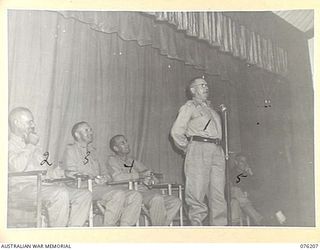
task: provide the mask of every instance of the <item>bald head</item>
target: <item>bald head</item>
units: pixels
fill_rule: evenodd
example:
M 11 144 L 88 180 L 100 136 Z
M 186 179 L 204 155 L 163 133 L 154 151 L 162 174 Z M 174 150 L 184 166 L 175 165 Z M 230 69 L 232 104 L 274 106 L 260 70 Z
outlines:
M 124 135 L 119 135 L 121 134 L 117 135 L 116 135 L 111 138 L 109 143 L 110 149 L 118 155 L 123 155 L 121 156 L 128 155 L 130 152 L 130 147 L 126 138 Z
M 9 123 L 10 131 L 15 134 L 22 137 L 23 136 L 27 136 L 31 133 L 34 132 L 35 128 L 34 119 L 32 114 L 30 110 L 24 107 L 17 107 L 12 110 L 9 114 Z
M 189 84 L 189 88 L 191 88 L 204 83 L 207 84 L 207 83 L 204 78 L 200 77 L 195 77 L 197 78 L 192 79 Z
M 93 131 L 90 125 L 85 121 L 83 121 L 76 123 L 72 128 L 71 133 L 75 141 L 79 142 L 85 145 L 91 143 L 93 140 Z

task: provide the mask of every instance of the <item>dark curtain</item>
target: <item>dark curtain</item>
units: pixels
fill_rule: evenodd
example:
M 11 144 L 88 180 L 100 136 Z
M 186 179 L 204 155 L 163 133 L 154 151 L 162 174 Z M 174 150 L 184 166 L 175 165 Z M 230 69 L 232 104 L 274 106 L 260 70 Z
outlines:
M 283 211 L 288 218 L 287 223 L 291 225 L 295 224 L 294 214 L 296 213 L 296 209 L 293 205 L 297 200 L 295 189 L 296 184 L 294 176 L 295 170 L 293 163 L 292 146 L 292 126 L 291 101 L 288 93 L 289 83 L 283 79 L 271 74 L 267 74 L 263 71 L 256 68 L 244 66 L 241 71 L 241 80 L 239 84 L 238 108 L 239 110 L 240 130 L 242 150 L 249 156 L 250 164 L 259 185 L 256 186 L 251 198 L 258 210 L 270 218 L 279 210 Z
M 236 93 L 230 82 L 221 80 L 219 76 L 207 75 L 202 71 L 177 60 L 170 59 L 162 55 L 150 45 L 141 46 L 135 41 L 124 41 L 115 33 L 107 34 L 90 29 L 88 25 L 73 19 L 66 19 L 56 12 L 38 11 L 9 11 L 9 110 L 17 106 L 26 106 L 32 110 L 44 150 L 49 151 L 51 161 L 59 161 L 66 144 L 72 142 L 70 131 L 74 123 L 82 120 L 89 121 L 95 132 L 95 142 L 102 164 L 109 153 L 108 142 L 112 136 L 119 133 L 127 136 L 132 147 L 131 153 L 155 171 L 164 173 L 166 181 L 181 182 L 183 158 L 175 152 L 172 144 L 169 139 L 169 132 L 180 106 L 186 101 L 186 83 L 194 77 L 205 75 L 211 86 L 214 106 L 223 102 L 229 106 L 235 104 Z M 234 147 L 239 150 L 239 137 L 235 133 Z M 237 126 L 236 109 L 234 110 L 235 127 Z
M 108 147 L 108 141 L 114 134 L 123 133 L 128 137 L 132 150 L 132 154 L 152 169 L 165 174 L 165 182 L 183 182 L 183 158 L 176 152 L 169 137 L 170 129 L 180 107 L 186 100 L 186 84 L 191 78 L 204 75 L 210 85 L 212 102 L 215 107 L 224 102 L 229 111 L 230 152 L 243 151 L 250 154 L 253 170 L 261 181 L 256 200 L 261 210 L 271 211 L 283 209 L 290 218 L 291 225 L 314 225 L 313 138 L 313 107 L 312 92 L 308 86 L 310 68 L 306 63 L 306 43 L 297 36 L 289 36 L 295 32 L 290 30 L 286 36 L 282 35 L 287 26 L 275 21 L 267 15 L 227 13 L 236 21 L 252 27 L 255 32 L 260 31 L 273 40 L 279 39 L 279 44 L 288 50 L 288 79 L 270 73 L 235 58 L 231 54 L 218 52 L 203 41 L 187 37 L 170 25 L 162 22 L 152 26 L 151 18 L 138 13 L 124 12 L 126 19 L 120 19 L 123 30 L 119 30 L 111 25 L 104 29 L 106 21 L 112 23 L 110 12 L 104 12 L 104 23 L 89 20 L 91 24 L 96 23 L 95 27 L 63 13 L 43 11 L 16 11 L 8 11 L 9 61 L 9 110 L 17 106 L 26 106 L 32 110 L 44 150 L 49 151 L 51 161 L 59 161 L 66 144 L 72 141 L 70 130 L 73 124 L 82 120 L 89 121 L 95 132 L 95 144 L 103 167 L 107 155 L 111 153 Z M 169 56 L 174 50 L 177 56 Z M 133 28 L 124 24 L 133 23 Z M 154 27 L 154 33 L 148 33 Z M 263 26 L 270 22 L 270 27 Z

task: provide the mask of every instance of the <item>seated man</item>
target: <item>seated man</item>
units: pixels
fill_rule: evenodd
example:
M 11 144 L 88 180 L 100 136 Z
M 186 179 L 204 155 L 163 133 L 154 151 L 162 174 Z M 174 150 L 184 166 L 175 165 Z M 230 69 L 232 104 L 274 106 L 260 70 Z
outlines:
M 253 221 L 254 225 L 261 225 L 263 218 L 263 216 L 259 214 L 256 210 L 252 205 L 251 201 L 248 199 L 247 195 L 246 190 L 250 189 L 250 185 L 252 185 L 252 178 L 253 174 L 251 168 L 250 168 L 246 158 L 243 154 L 240 153 L 235 156 L 230 176 L 231 178 L 230 183 L 231 181 L 231 195 L 232 199 L 236 200 L 240 207 L 242 211 L 250 217 Z
M 137 161 L 130 157 L 129 158 L 130 149 L 129 145 L 126 139 L 123 135 L 117 135 L 112 137 L 110 141 L 110 146 L 111 150 L 116 154 L 109 157 L 107 163 L 109 170 L 113 180 L 117 181 L 141 178 L 149 179 L 151 175 L 151 171 L 145 166 L 141 162 Z M 138 189 L 141 193 L 143 197 L 143 202 L 149 211 L 151 219 L 151 224 L 154 226 L 165 226 L 169 225 L 178 211 L 181 205 L 181 201 L 177 197 L 166 195 L 162 195 L 157 192 L 153 190 L 149 190 L 145 185 L 139 185 Z
M 55 174 L 54 167 L 44 162 L 45 158 L 42 150 L 39 145 L 39 137 L 35 131 L 34 119 L 31 111 L 26 108 L 19 107 L 12 110 L 9 115 L 10 138 L 9 141 L 9 157 L 8 161 L 9 165 L 9 172 L 22 172 L 40 170 L 48 170 L 48 173 Z M 78 190 L 73 188 L 69 188 L 63 185 L 55 184 L 43 184 L 41 191 L 42 200 L 47 201 L 47 206 L 49 218 L 49 226 L 52 227 L 79 226 L 83 226 L 88 217 L 91 201 L 91 193 L 86 190 Z M 17 177 L 9 179 L 9 198 L 12 191 L 25 198 L 35 199 L 37 191 L 37 185 L 34 177 Z M 71 212 L 69 208 L 71 202 Z
M 93 141 L 93 133 L 92 129 L 87 122 L 79 122 L 74 125 L 71 132 L 74 139 L 74 143 L 66 147 L 63 157 L 63 164 L 66 169 L 75 173 L 85 174 L 94 178 L 93 191 L 93 200 L 103 200 L 105 208 L 104 221 L 104 226 L 116 226 L 118 223 L 121 226 L 133 226 L 138 221 L 140 214 L 142 199 L 141 195 L 136 191 L 126 190 L 122 190 L 116 187 L 111 187 L 106 185 L 107 181 L 112 178 L 108 175 L 100 176 L 100 166 L 96 154 L 96 150 L 91 144 Z

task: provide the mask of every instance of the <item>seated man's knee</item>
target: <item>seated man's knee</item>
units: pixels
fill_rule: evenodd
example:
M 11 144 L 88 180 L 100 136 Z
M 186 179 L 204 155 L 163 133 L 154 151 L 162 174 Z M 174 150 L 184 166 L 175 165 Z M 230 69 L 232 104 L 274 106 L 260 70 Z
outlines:
M 57 187 L 52 193 L 52 197 L 54 200 L 58 200 L 62 201 L 70 203 L 69 202 L 69 193 L 67 189 L 63 187 Z M 44 198 L 46 198 L 45 196 Z
M 155 204 L 164 204 L 164 199 L 162 195 L 158 194 L 156 194 L 150 201 L 150 206 L 154 205 Z
M 141 203 L 143 199 L 142 194 L 137 191 L 129 191 L 129 201 L 133 201 L 139 203 Z
M 251 206 L 251 202 L 245 197 L 243 198 L 238 199 L 239 204 L 241 208 L 248 207 L 246 206 Z
M 176 204 L 176 205 L 180 207 L 182 205 L 182 201 L 178 198 L 176 196 L 174 200 Z
M 81 190 L 81 194 L 83 199 L 86 200 L 92 200 L 92 196 L 93 198 L 92 193 L 93 192 L 91 192 L 88 190 Z
M 174 207 L 178 207 L 180 208 L 182 204 L 182 202 L 178 197 L 170 195 L 169 197 L 168 195 L 169 199 L 167 199 L 167 202 L 171 204 L 170 206 Z
M 117 190 L 113 192 L 112 195 L 112 199 L 114 202 L 118 202 L 119 204 L 119 205 L 125 202 L 126 198 L 126 196 L 125 191 L 121 190 Z

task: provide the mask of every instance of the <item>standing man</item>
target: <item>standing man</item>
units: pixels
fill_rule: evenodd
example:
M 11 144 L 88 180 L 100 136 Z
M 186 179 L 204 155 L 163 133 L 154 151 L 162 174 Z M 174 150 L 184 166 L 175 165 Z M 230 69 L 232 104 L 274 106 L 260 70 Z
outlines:
M 171 135 L 177 147 L 184 151 L 186 155 L 184 167 L 186 180 L 185 200 L 189 207 L 189 218 L 192 226 L 201 226 L 209 211 L 209 225 L 222 226 L 227 224 L 226 213 L 226 202 L 224 197 L 225 177 L 225 158 L 223 150 L 221 146 L 222 130 L 221 122 L 219 114 L 212 109 L 208 100 L 209 91 L 207 82 L 201 78 L 196 78 L 190 82 L 189 89 L 192 96 L 192 100 L 187 101 L 180 109 L 176 120 L 171 130 Z M 205 195 L 208 201 L 208 207 L 205 202 Z
M 10 136 L 8 153 L 9 157 L 9 172 L 22 172 L 40 170 L 47 170 L 54 175 L 53 168 L 46 164 L 42 164 L 45 159 L 43 152 L 39 145 L 39 137 L 35 131 L 35 125 L 33 115 L 29 109 L 23 107 L 19 107 L 12 110 L 9 115 Z M 49 218 L 49 227 L 55 227 L 76 226 L 83 226 L 88 217 L 91 201 L 91 193 L 86 190 L 78 190 L 73 188 L 69 188 L 63 185 L 55 184 L 47 184 L 43 183 L 41 191 L 42 200 L 49 202 L 47 206 Z M 9 179 L 9 199 L 11 191 L 17 193 L 25 198 L 35 199 L 37 190 L 36 182 L 33 177 L 16 177 Z M 71 212 L 69 208 L 71 202 Z
M 95 183 L 94 183 L 92 192 L 93 194 L 93 200 L 103 200 L 105 209 L 104 220 L 104 226 L 114 226 L 118 225 L 123 226 L 131 226 L 135 225 L 139 218 L 141 208 L 142 198 L 139 192 L 131 190 L 122 190 L 116 187 L 111 187 L 106 185 L 107 181 L 111 180 L 110 176 L 106 173 L 102 176 L 99 162 L 96 155 L 96 149 L 92 146 L 93 138 L 93 133 L 92 129 L 88 123 L 83 121 L 75 124 L 73 127 L 71 132 L 74 139 L 74 143 L 67 146 L 63 156 L 63 164 L 66 169 L 75 173 L 86 174 L 93 178 Z
M 166 195 L 160 195 L 157 191 L 151 190 L 147 187 L 152 176 L 152 172 L 140 162 L 129 156 L 130 151 L 130 147 L 124 135 L 116 135 L 110 139 L 110 149 L 116 154 L 109 156 L 107 164 L 113 179 L 113 180 L 117 181 L 143 178 L 145 185 L 139 185 L 138 189 L 141 193 L 143 197 L 143 202 L 150 214 L 151 224 L 154 226 L 168 226 L 172 221 L 181 206 L 181 201 L 177 197 Z

